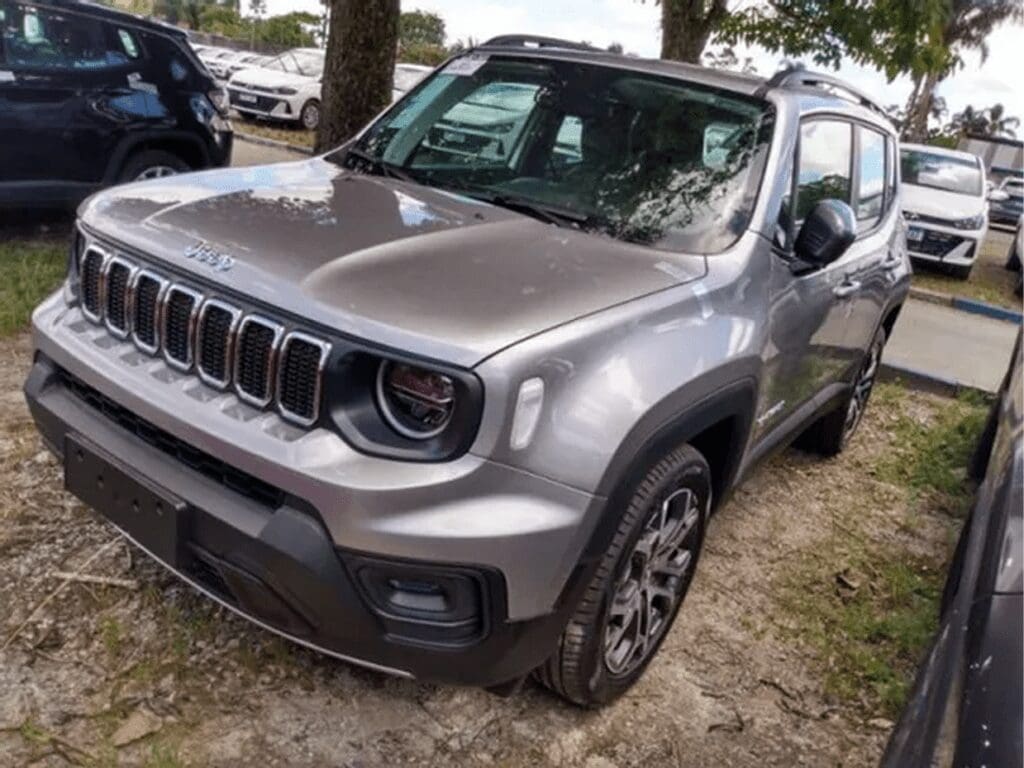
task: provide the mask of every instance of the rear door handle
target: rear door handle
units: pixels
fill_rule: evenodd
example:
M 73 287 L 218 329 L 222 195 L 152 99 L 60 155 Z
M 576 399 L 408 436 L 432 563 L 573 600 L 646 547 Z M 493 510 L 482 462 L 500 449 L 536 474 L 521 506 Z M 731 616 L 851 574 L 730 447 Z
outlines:
M 833 294 L 839 298 L 845 298 L 850 296 L 859 291 L 862 285 L 860 281 L 846 277 L 844 282 L 838 285 L 833 288 Z

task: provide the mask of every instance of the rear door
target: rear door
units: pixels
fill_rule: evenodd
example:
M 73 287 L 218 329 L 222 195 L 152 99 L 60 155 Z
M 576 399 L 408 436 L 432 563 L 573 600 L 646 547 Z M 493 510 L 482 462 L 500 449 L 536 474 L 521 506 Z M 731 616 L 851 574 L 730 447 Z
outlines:
M 892 226 L 892 217 L 899 215 L 893 208 L 896 188 L 895 144 L 892 138 L 866 125 L 856 125 L 855 132 L 857 150 L 854 167 L 854 191 L 853 208 L 857 219 L 858 235 L 845 259 L 847 272 L 858 287 L 851 297 L 850 313 L 843 345 L 851 367 L 859 364 L 878 327 L 889 296 L 896 280 L 896 271 L 901 263 L 898 247 L 899 226 Z

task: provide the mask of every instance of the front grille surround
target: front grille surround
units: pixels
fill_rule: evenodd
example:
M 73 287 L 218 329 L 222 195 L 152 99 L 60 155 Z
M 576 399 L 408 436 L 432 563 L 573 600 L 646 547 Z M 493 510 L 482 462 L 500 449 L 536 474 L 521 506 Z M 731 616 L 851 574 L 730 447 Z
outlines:
M 79 271 L 82 288 L 82 298 L 81 303 L 83 314 L 94 323 L 102 323 L 103 319 L 105 300 L 105 270 L 106 262 L 111 256 L 103 249 L 93 244 L 86 248 L 81 257 Z
M 168 365 L 183 372 L 190 372 L 193 368 L 197 317 L 204 297 L 201 293 L 187 286 L 179 284 L 171 284 L 161 305 L 161 328 L 163 356 Z M 180 296 L 189 302 L 188 316 L 184 320 L 184 328 L 178 330 L 176 326 L 182 321 L 175 316 L 175 299 Z M 172 345 L 176 346 L 182 333 L 184 333 L 183 348 L 183 356 L 175 354 Z
M 243 401 L 260 408 L 266 408 L 274 399 L 275 368 L 282 339 L 284 335 L 284 328 L 281 324 L 260 315 L 251 314 L 245 317 L 239 326 L 235 344 L 234 376 L 235 392 Z M 253 333 L 266 330 L 271 333 L 269 346 L 260 344 L 255 352 L 251 353 L 247 343 L 248 333 Z M 263 392 L 257 393 L 248 390 L 250 376 L 256 376 L 263 384 Z M 253 354 L 260 354 L 266 349 L 265 360 L 251 360 Z M 250 371 L 253 364 L 263 370 Z
M 170 368 L 197 375 L 204 384 L 220 391 L 232 391 L 242 402 L 263 409 L 274 408 L 284 420 L 306 428 L 319 423 L 325 370 L 332 344 L 258 313 L 209 295 L 198 289 L 178 282 L 130 259 L 90 243 L 77 261 L 80 307 L 86 318 L 120 340 L 129 340 L 138 349 L 149 356 L 162 358 Z M 309 346 L 290 364 L 289 395 L 282 401 L 278 391 L 281 384 L 277 369 L 287 338 L 289 348 L 299 342 Z M 108 282 L 123 296 L 107 296 Z M 203 333 L 218 333 L 218 340 L 204 339 Z M 244 345 L 247 333 L 256 334 Z
M 129 289 L 139 269 L 134 263 L 118 256 L 111 256 L 105 260 L 102 273 L 104 324 L 109 332 L 117 338 L 123 340 L 128 338 L 130 330 L 130 320 L 132 313 L 131 299 L 132 293 Z M 119 312 L 114 311 L 114 302 L 118 305 Z M 123 279 L 118 277 L 118 273 L 126 275 Z
M 212 387 L 224 391 L 230 386 L 234 362 L 233 355 L 238 328 L 243 314 L 240 308 L 217 299 L 207 299 L 203 303 L 198 315 L 196 343 L 196 370 L 201 380 Z M 211 371 L 205 352 L 208 339 L 207 323 L 210 319 L 213 311 L 225 312 L 229 318 L 223 341 L 223 353 L 220 360 L 222 375 L 218 376 L 216 371 Z
M 137 348 L 150 355 L 155 355 L 159 352 L 161 343 L 160 328 L 161 310 L 165 296 L 170 286 L 170 282 L 157 273 L 147 269 L 141 269 L 136 272 L 129 289 L 132 298 L 130 319 L 131 323 L 130 338 Z M 147 327 L 143 328 L 140 313 L 147 309 L 141 297 L 143 291 L 152 291 L 151 286 L 155 286 L 155 291 L 151 309 L 146 320 Z M 143 334 L 150 336 L 151 341 L 144 338 Z
M 281 344 L 277 368 L 276 386 L 277 410 L 294 422 L 308 426 L 316 422 L 319 417 L 319 408 L 324 370 L 328 360 L 331 347 L 325 342 L 300 331 L 292 331 L 286 335 Z M 290 408 L 286 401 L 291 388 L 285 378 L 288 373 L 289 350 L 296 344 L 304 344 L 312 346 L 319 354 L 314 375 L 315 379 L 311 396 L 311 406 L 308 412 Z

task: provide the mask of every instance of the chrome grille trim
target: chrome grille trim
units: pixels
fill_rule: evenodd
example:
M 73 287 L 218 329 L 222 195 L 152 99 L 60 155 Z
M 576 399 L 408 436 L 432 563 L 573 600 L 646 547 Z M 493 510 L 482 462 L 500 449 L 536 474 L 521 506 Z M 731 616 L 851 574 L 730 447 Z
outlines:
M 128 338 L 131 330 L 132 320 L 132 286 L 135 275 L 139 268 L 132 262 L 119 256 L 110 256 L 105 261 L 102 271 L 102 283 L 104 287 L 102 299 L 102 305 L 104 317 L 104 324 L 109 332 L 117 338 L 123 340 Z M 115 266 L 123 267 L 129 272 L 125 284 L 123 302 L 123 310 L 124 328 L 119 328 L 111 322 L 109 301 L 110 273 Z
M 274 399 L 275 379 L 275 367 L 277 360 L 277 356 L 284 333 L 284 326 L 260 315 L 251 314 L 245 316 L 239 326 L 236 337 L 234 366 L 233 371 L 234 389 L 236 393 L 243 401 L 260 408 L 266 408 Z M 266 396 L 261 398 L 246 392 L 241 385 L 240 372 L 244 350 L 244 341 L 246 329 L 251 325 L 255 325 L 266 328 L 272 331 L 272 338 L 263 372 L 263 381 L 265 382 Z
M 133 298 L 132 305 L 132 317 L 130 337 L 137 348 L 150 355 L 157 355 L 161 345 L 161 308 L 163 299 L 170 285 L 169 281 L 153 271 L 146 269 L 139 269 L 135 274 L 131 285 L 130 292 Z M 138 294 L 139 284 L 144 279 L 151 280 L 158 285 L 152 318 L 153 330 L 153 341 L 151 345 L 139 338 L 136 320 L 136 305 L 135 301 Z
M 329 342 L 258 312 L 250 311 L 244 301 L 237 305 L 215 297 L 216 287 L 191 287 L 149 267 L 145 262 L 106 245 L 87 240 L 69 267 L 69 273 L 77 273 L 79 296 L 73 303 L 79 305 L 83 316 L 115 338 L 129 342 L 143 353 L 161 359 L 171 368 L 197 376 L 204 384 L 220 391 L 230 391 L 243 402 L 261 409 L 273 410 L 282 420 L 308 429 L 319 422 L 324 385 L 323 378 L 332 348 Z M 231 318 L 224 339 L 224 377 L 219 378 L 203 365 L 203 327 L 208 313 L 215 308 L 228 312 Z M 187 359 L 181 361 L 168 353 L 167 323 L 169 302 L 180 294 L 191 302 L 183 347 Z M 290 369 L 301 385 L 289 384 L 286 400 L 304 410 L 309 402 L 310 414 L 293 412 L 282 399 L 283 376 L 288 373 L 280 370 L 291 345 L 301 341 L 319 350 L 314 371 L 311 352 L 305 348 L 295 353 L 301 355 Z M 250 365 L 254 357 L 261 362 L 262 370 L 254 374 L 254 368 L 247 367 L 246 378 L 253 389 L 258 384 L 265 396 L 259 397 L 243 388 L 240 376 L 242 361 L 240 342 L 246 329 L 252 326 L 266 329 L 248 350 Z M 113 297 L 108 295 L 113 269 L 127 269 L 124 291 L 124 329 L 111 322 L 108 303 Z M 85 301 L 85 265 L 92 258 L 89 274 L 95 277 L 89 283 L 97 312 L 91 311 Z M 150 300 L 139 301 L 140 296 L 152 296 L 153 316 L 149 319 L 138 313 Z M 152 324 L 152 344 L 139 336 Z M 222 327 L 223 318 L 218 318 L 218 329 Z M 313 375 L 312 389 L 307 375 Z
M 109 252 L 91 243 L 83 252 L 80 261 L 79 269 L 81 284 L 82 298 L 81 303 L 82 311 L 86 318 L 97 324 L 102 324 L 105 301 L 104 279 L 106 263 L 110 257 Z M 85 264 L 91 253 L 100 257 L 100 266 L 97 274 L 95 290 L 97 299 L 96 304 L 98 311 L 95 313 L 91 311 L 85 298 Z
M 169 366 L 183 372 L 189 372 L 192 368 L 194 362 L 196 322 L 199 310 L 203 300 L 203 295 L 197 291 L 181 284 L 173 283 L 166 291 L 160 305 L 160 314 L 161 318 L 160 329 L 163 357 Z M 176 359 L 169 353 L 167 344 L 168 338 L 167 329 L 168 315 L 171 299 L 176 294 L 182 294 L 192 299 L 192 307 L 187 322 L 185 347 L 186 357 L 184 361 Z
M 286 419 L 302 426 L 310 426 L 318 422 L 324 369 L 328 360 L 331 348 L 330 344 L 322 340 L 300 331 L 291 331 L 285 337 L 281 344 L 278 360 L 277 373 L 274 385 L 277 410 Z M 281 377 L 284 371 L 284 362 L 287 358 L 287 350 L 290 344 L 297 340 L 303 341 L 319 348 L 320 352 L 315 378 L 315 383 L 313 397 L 313 412 L 309 417 L 290 411 L 281 401 L 281 395 L 283 390 Z
M 233 376 L 234 348 L 242 315 L 242 310 L 232 305 L 217 299 L 208 298 L 203 303 L 197 319 L 195 349 L 196 371 L 203 382 L 217 389 L 225 390 L 230 386 Z M 203 335 L 206 316 L 211 308 L 218 308 L 230 314 L 231 320 L 226 334 L 224 356 L 224 379 L 218 379 L 203 368 Z

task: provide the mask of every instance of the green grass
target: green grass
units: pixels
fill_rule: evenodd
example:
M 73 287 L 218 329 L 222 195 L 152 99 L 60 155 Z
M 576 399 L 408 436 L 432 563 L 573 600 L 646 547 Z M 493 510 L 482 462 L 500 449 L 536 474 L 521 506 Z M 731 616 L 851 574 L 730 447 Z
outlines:
M 27 328 L 32 311 L 43 298 L 59 285 L 66 271 L 67 257 L 67 243 L 42 239 L 38 240 L 16 240 L 0 244 L 0 274 L 4 275 L 0 283 L 0 338 L 11 335 Z
M 832 537 L 822 546 L 798 556 L 779 584 L 778 600 L 795 639 L 810 646 L 821 663 L 825 692 L 867 716 L 897 717 L 923 651 L 935 631 L 947 563 L 961 515 L 967 508 L 974 490 L 966 477 L 966 467 L 988 413 L 985 399 L 973 393 L 944 401 L 915 399 L 897 383 L 877 386 L 871 408 L 887 415 L 873 473 L 877 479 L 901 488 L 901 520 L 892 521 L 893 491 L 880 483 L 865 483 L 848 510 L 836 513 L 841 522 Z M 917 535 L 924 515 L 932 525 L 948 529 L 948 541 L 922 538 L 933 543 L 912 555 L 904 537 Z M 881 516 L 871 510 L 888 510 Z
M 927 496 L 953 514 L 965 512 L 972 490 L 965 480 L 967 466 L 988 414 L 988 404 L 984 398 L 976 393 L 968 391 L 938 411 L 929 423 L 923 424 L 900 411 L 892 430 L 896 439 L 890 450 L 881 452 L 876 471 L 878 478 L 908 488 L 916 497 Z
M 234 123 L 236 133 L 270 139 L 283 142 L 305 148 L 313 148 L 316 137 L 315 132 L 307 130 L 285 123 L 277 123 L 261 121 L 247 120 L 239 118 Z
M 865 712 L 895 718 L 902 706 L 923 649 L 936 630 L 938 606 L 944 580 L 940 564 L 908 559 L 904 551 L 893 548 L 878 550 L 866 545 L 857 551 L 845 551 L 843 561 L 851 572 L 862 574 L 864 583 L 852 594 L 833 587 L 834 579 L 828 579 L 828 563 L 818 560 L 803 564 L 784 593 L 783 604 L 797 620 L 796 628 L 801 638 L 818 650 L 824 661 L 824 687 L 828 693 L 842 701 L 861 706 Z

